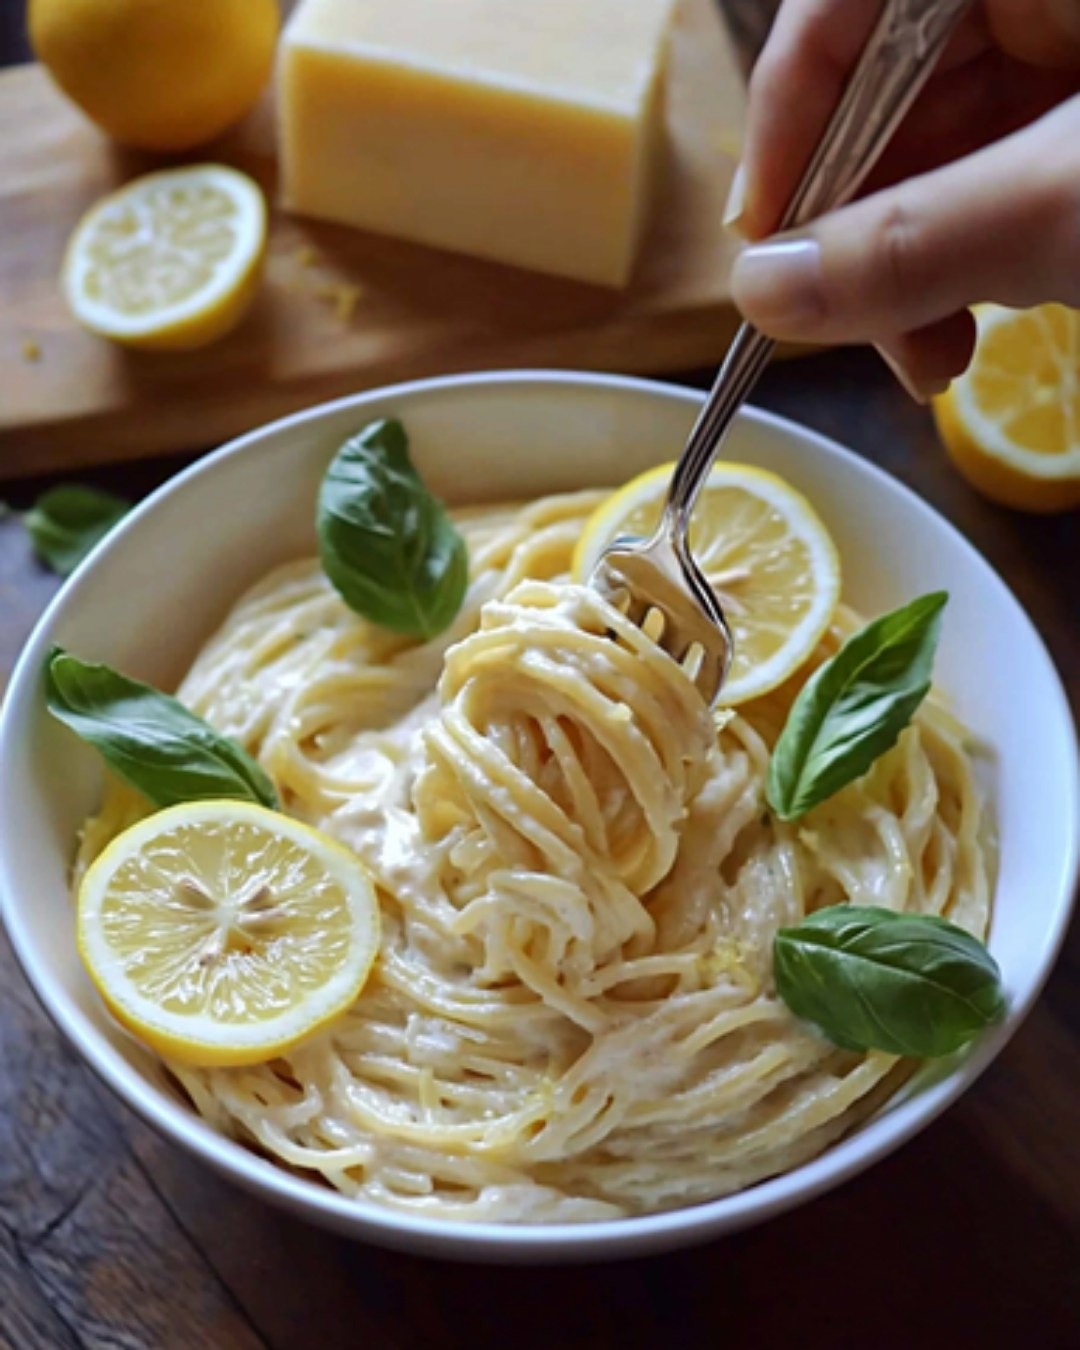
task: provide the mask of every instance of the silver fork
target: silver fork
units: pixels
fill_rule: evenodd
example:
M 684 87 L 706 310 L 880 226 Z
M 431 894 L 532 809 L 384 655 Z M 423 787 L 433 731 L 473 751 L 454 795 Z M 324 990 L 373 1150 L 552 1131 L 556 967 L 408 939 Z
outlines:
M 691 512 L 729 426 L 770 359 L 776 343 L 744 321 L 733 340 L 674 471 L 658 527 L 651 537 L 619 536 L 605 549 L 589 582 L 639 626 L 655 629 L 655 641 L 677 661 L 685 663 L 703 697 L 711 703 L 718 697 L 732 658 L 733 640 L 719 600 L 691 554 L 687 538 Z M 796 227 L 852 198 L 929 76 L 954 27 L 973 0 L 886 0 L 880 19 L 870 35 L 839 102 L 780 222 L 781 231 Z

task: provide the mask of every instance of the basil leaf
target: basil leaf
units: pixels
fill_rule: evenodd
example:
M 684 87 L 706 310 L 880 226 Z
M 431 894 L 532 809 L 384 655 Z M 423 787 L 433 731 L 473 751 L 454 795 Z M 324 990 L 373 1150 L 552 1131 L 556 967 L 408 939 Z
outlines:
M 449 627 L 461 606 L 468 580 L 468 558 L 465 544 L 440 502 L 430 495 L 408 458 L 406 434 L 400 422 L 388 420 L 372 423 L 343 445 L 326 472 L 319 494 L 317 524 L 322 565 L 331 582 L 351 609 L 384 628 L 427 640 Z
M 935 916 L 900 914 L 883 908 L 836 905 L 817 911 L 795 927 L 778 930 L 773 945 L 774 976 L 779 995 L 795 1015 L 816 1024 L 831 1042 L 855 1050 L 877 1049 L 896 1054 L 926 1058 L 951 1054 L 1004 1015 L 1006 1005 L 996 963 L 983 944 L 958 926 Z
M 80 485 L 61 485 L 46 491 L 22 518 L 39 560 L 61 576 L 67 576 L 130 509 L 129 503 L 104 491 Z
M 849 638 L 835 655 L 815 672 L 797 696 L 771 757 L 766 782 L 766 800 L 780 818 L 788 821 L 801 815 L 865 773 L 877 757 L 893 746 L 930 688 L 932 668 L 947 592 L 934 592 L 879 618 Z
M 158 807 L 199 799 L 232 798 L 278 807 L 274 786 L 261 767 L 236 743 L 216 731 L 175 699 L 100 664 L 86 663 L 57 647 L 49 654 L 45 670 L 45 697 L 50 713 L 99 750 L 111 768 Z

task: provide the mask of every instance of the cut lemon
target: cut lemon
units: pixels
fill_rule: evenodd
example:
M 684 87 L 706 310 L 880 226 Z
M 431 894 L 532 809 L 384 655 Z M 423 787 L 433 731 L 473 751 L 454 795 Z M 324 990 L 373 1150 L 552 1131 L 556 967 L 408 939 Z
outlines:
M 379 943 L 378 899 L 361 864 L 348 850 L 304 824 L 262 807 L 235 801 L 202 801 L 182 804 L 150 815 L 117 837 L 87 871 L 78 894 L 77 938 L 80 955 L 96 987 L 117 1019 L 164 1057 L 202 1066 L 233 1066 L 267 1061 L 323 1026 L 355 1001 L 368 975 Z
M 990 304 L 975 308 L 978 333 L 976 349 L 969 369 L 932 402 L 938 428 L 950 457 L 972 485 L 992 499 L 1005 505 L 1035 512 L 1060 511 L 1080 504 L 1080 313 L 1055 303 L 1021 311 Z
M 61 285 L 75 317 L 87 328 L 122 344 L 146 348 L 175 349 L 200 347 L 226 334 L 243 316 L 256 292 L 266 241 L 266 206 L 260 187 L 246 175 L 225 166 L 204 164 L 157 172 L 137 179 L 95 204 L 78 224 L 69 242 L 62 269 Z
M 808 501 L 777 475 L 748 465 L 717 462 L 694 508 L 690 531 L 691 550 L 723 605 L 735 642 L 730 673 L 720 695 L 720 704 L 735 705 L 764 694 L 784 681 L 808 658 L 832 619 L 840 595 L 840 567 L 837 551 L 828 531 Z M 600 506 L 586 524 L 573 559 L 573 577 L 586 581 L 603 550 L 618 534 L 648 535 L 657 523 L 673 467 L 669 464 L 646 472 L 622 487 Z

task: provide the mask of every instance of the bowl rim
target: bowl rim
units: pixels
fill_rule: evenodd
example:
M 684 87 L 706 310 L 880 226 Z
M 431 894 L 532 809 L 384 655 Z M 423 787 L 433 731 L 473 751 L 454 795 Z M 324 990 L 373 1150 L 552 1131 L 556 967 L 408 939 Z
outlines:
M 5 838 L 0 811 L 0 914 L 21 971 L 52 1022 L 111 1093 L 168 1141 L 188 1151 L 219 1174 L 284 1210 L 359 1240 L 456 1260 L 523 1261 L 598 1260 L 656 1252 L 741 1230 L 811 1200 L 856 1175 L 916 1135 L 966 1091 L 1022 1025 L 1050 975 L 1064 941 L 1080 883 L 1080 828 L 1071 830 L 1061 872 L 1061 888 L 1035 979 L 1010 1005 L 1006 1019 L 941 1076 L 902 1101 L 893 1102 L 810 1161 L 730 1195 L 663 1212 L 587 1222 L 532 1225 L 456 1220 L 405 1213 L 353 1198 L 284 1169 L 214 1130 L 204 1119 L 130 1065 L 95 1029 L 70 1018 L 61 986 L 37 960 L 7 870 Z M 78 579 L 138 521 L 195 477 L 213 471 L 228 459 L 253 452 L 265 438 L 377 402 L 475 386 L 609 388 L 701 407 L 704 391 L 659 380 L 595 372 L 548 369 L 515 369 L 424 378 L 371 389 L 305 408 L 243 433 L 171 476 L 138 504 L 61 585 L 25 641 L 0 706 L 0 804 L 6 791 L 5 745 L 15 735 L 16 710 L 37 703 L 40 662 L 54 625 Z M 849 459 L 945 534 L 1016 610 L 1055 693 L 1055 715 L 1068 737 L 1065 806 L 1080 821 L 1080 749 L 1075 722 L 1059 673 L 1031 618 L 999 574 L 949 520 L 898 478 L 824 434 L 767 410 L 744 406 L 741 419 L 808 441 L 829 458 Z

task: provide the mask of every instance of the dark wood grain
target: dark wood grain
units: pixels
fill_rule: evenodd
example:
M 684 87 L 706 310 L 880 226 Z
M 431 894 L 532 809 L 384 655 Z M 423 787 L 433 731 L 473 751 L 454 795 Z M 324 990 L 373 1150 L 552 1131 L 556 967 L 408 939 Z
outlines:
M 67 1047 L 35 1002 L 0 937 L 0 1350 L 155 1350 L 209 1345 L 214 1350 L 352 1350 L 592 1348 L 825 1346 L 838 1350 L 985 1349 L 1075 1350 L 1080 1341 L 1080 942 L 1075 925 L 1039 1007 L 989 1072 L 941 1121 L 869 1173 L 792 1215 L 697 1250 L 642 1261 L 577 1269 L 501 1270 L 408 1258 L 329 1236 L 234 1190 L 147 1129 L 113 1099 Z M 1008 581 L 1039 626 L 1065 680 L 1074 711 L 1080 709 L 1080 576 L 1075 561 L 1080 515 L 1030 519 L 988 506 L 959 481 L 946 462 L 926 412 L 905 399 L 872 355 L 842 351 L 769 370 L 757 401 L 831 434 L 901 478 L 953 521 Z M 23 640 L 58 583 L 34 564 L 17 520 L 0 521 L 0 679 L 9 672 Z M 95 473 L 94 482 L 139 496 L 177 466 L 160 462 Z M 729 0 L 747 47 L 761 38 L 772 6 L 756 0 Z M 18 486 L 16 505 L 32 501 L 43 482 Z

